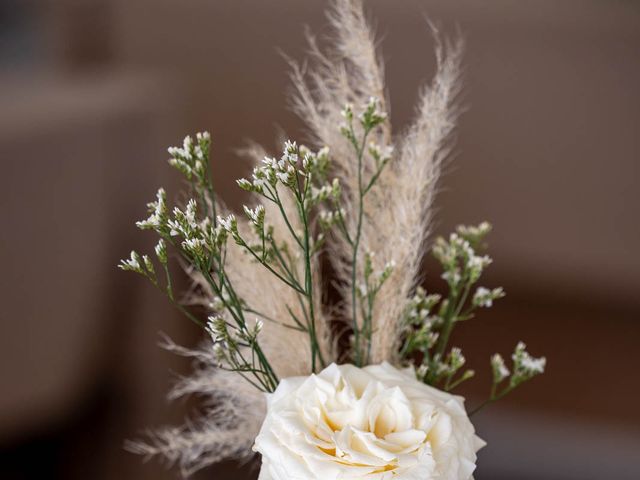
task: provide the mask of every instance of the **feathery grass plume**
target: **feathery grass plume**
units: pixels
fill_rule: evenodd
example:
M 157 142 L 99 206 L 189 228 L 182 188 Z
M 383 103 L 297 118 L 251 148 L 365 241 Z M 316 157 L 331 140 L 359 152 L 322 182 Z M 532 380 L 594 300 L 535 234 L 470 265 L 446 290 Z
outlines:
M 378 293 L 374 308 L 369 361 L 397 360 L 401 329 L 399 325 L 408 300 L 418 281 L 418 273 L 431 220 L 431 209 L 442 162 L 447 153 L 446 142 L 455 122 L 457 112 L 454 102 L 458 90 L 459 68 L 462 45 L 461 40 L 443 41 L 436 29 L 432 27 L 436 44 L 437 71 L 431 84 L 423 87 L 414 123 L 404 134 L 395 139 L 397 152 L 363 201 L 365 221 L 361 225 L 362 232 L 355 266 L 358 286 L 364 284 L 365 254 L 372 252 L 373 271 L 382 272 L 390 262 L 395 262 L 396 267 Z M 336 0 L 329 15 L 335 39 L 327 53 L 323 52 L 313 36 L 308 36 L 315 65 L 310 71 L 292 62 L 292 78 L 295 89 L 294 108 L 306 124 L 316 143 L 329 146 L 333 154 L 336 173 L 343 182 L 343 206 L 352 213 L 358 206 L 358 162 L 351 143 L 335 127 L 344 121 L 344 104 L 365 105 L 371 97 L 378 99 L 380 111 L 387 113 L 383 65 L 376 51 L 374 35 L 366 20 L 361 0 Z M 356 314 L 355 325 L 362 325 L 364 321 L 349 292 L 353 286 L 350 278 L 354 264 L 350 255 L 353 247 L 344 238 L 335 236 L 328 247 L 333 249 L 332 261 L 343 286 L 344 316 L 348 318 Z M 391 127 L 388 116 L 367 138 L 372 143 L 362 159 L 362 175 L 369 179 L 378 169 L 374 150 L 392 149 Z M 346 227 L 351 233 L 357 230 L 357 215 L 351 215 L 346 220 Z
M 363 105 L 372 97 L 380 99 L 382 111 L 388 111 L 385 102 L 385 86 L 382 64 L 374 46 L 374 35 L 365 18 L 361 0 L 335 0 L 330 7 L 328 19 L 332 29 L 331 44 L 327 53 L 322 51 L 315 36 L 307 31 L 307 37 L 310 49 L 310 57 L 314 64 L 314 69 L 308 69 L 303 65 L 290 61 L 293 92 L 292 100 L 294 111 L 307 123 L 308 131 L 316 146 L 329 146 L 336 171 L 345 183 L 345 209 L 353 202 L 357 189 L 357 166 L 351 144 L 336 126 L 344 122 L 342 111 L 346 104 Z M 390 124 L 386 119 L 374 140 L 381 144 L 387 144 L 391 134 Z M 375 172 L 375 165 L 372 158 L 368 157 L 363 168 L 370 173 Z
M 458 38 L 450 42 L 441 38 L 435 27 L 437 70 L 431 84 L 423 87 L 414 122 L 398 141 L 398 155 L 381 177 L 379 188 L 372 189 L 367 205 L 368 219 L 363 230 L 362 241 L 365 248 L 378 253 L 379 268 L 393 258 L 397 266 L 378 294 L 375 307 L 371 361 L 396 360 L 401 332 L 400 322 L 409 297 L 419 281 L 419 273 L 422 259 L 426 250 L 425 242 L 430 231 L 432 216 L 432 208 L 442 164 L 449 151 L 447 142 L 456 122 L 458 111 L 455 102 L 459 90 L 460 62 L 463 46 L 462 40 Z
M 125 446 L 128 451 L 148 457 L 161 456 L 171 465 L 178 465 L 182 475 L 186 477 L 207 466 L 222 460 L 233 458 L 241 460 L 249 459 L 252 455 L 251 448 L 262 423 L 266 409 L 264 395 L 248 383 L 239 378 L 237 374 L 217 368 L 218 361 L 211 343 L 205 343 L 199 350 L 184 349 L 165 337 L 164 346 L 167 350 L 195 359 L 196 368 L 191 376 L 181 379 L 168 396 L 172 399 L 195 393 L 203 399 L 204 415 L 194 422 L 188 422 L 182 427 L 170 427 L 151 433 L 147 442 L 127 442 Z

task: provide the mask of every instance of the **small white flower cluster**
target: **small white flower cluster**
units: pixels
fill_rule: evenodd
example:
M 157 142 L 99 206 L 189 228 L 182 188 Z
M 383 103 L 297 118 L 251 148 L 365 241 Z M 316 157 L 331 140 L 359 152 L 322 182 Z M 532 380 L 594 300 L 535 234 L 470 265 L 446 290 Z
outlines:
M 311 190 L 310 200 L 312 205 L 318 204 L 327 200 L 331 198 L 336 200 L 340 198 L 339 197 L 341 191 L 340 186 L 338 179 L 334 179 L 331 184 L 325 184 L 318 188 L 316 187 L 312 187 Z
M 218 222 L 232 235 L 236 243 L 280 280 L 310 300 L 313 293 L 309 280 L 312 276 L 312 258 L 321 248 L 331 227 L 337 223 L 344 225 L 344 210 L 339 207 L 341 192 L 339 181 L 335 178 L 331 183 L 327 179 L 329 164 L 329 150 L 325 147 L 314 153 L 306 147 L 291 141 L 286 141 L 280 158 L 265 157 L 260 165 L 254 168 L 251 179 L 241 179 L 237 181 L 241 189 L 260 195 L 277 206 L 285 224 L 294 241 L 290 242 L 273 237 L 273 226 L 265 226 L 265 210 L 262 205 L 252 209 L 245 206 L 244 211 L 257 236 L 257 240 L 242 237 L 235 217 L 219 218 Z M 292 273 L 301 267 L 293 264 L 303 261 L 302 267 L 305 271 L 304 284 Z M 310 332 L 314 363 L 319 354 L 314 333 Z M 313 312 L 309 311 L 308 316 L 311 327 L 302 325 L 304 332 L 313 329 Z M 335 210 L 328 210 L 319 206 L 330 201 L 336 206 Z M 286 199 L 292 200 L 296 207 L 292 213 L 285 203 Z M 288 217 L 297 214 L 297 218 Z
M 371 96 L 373 97 L 370 97 L 365 109 L 359 116 L 359 119 L 362 125 L 366 127 L 369 126 L 376 126 L 378 125 L 387 119 L 387 113 L 381 109 L 381 103 L 379 98 Z
M 188 239 L 193 236 L 194 232 L 198 230 L 199 226 L 196 220 L 197 206 L 195 199 L 190 199 L 188 202 L 184 211 L 177 207 L 174 208 L 173 213 L 174 218 L 168 220 L 167 225 L 170 227 L 170 236 L 180 236 L 186 239 Z
M 130 258 L 121 260 L 119 267 L 124 270 L 133 271 L 139 272 L 142 268 L 142 259 L 140 255 L 135 251 L 131 251 Z
M 172 212 L 172 216 L 169 216 L 166 201 L 166 194 L 163 189 L 159 189 L 156 196 L 156 201 L 148 204 L 150 215 L 147 219 L 135 223 L 139 228 L 145 230 L 150 229 L 155 231 L 160 237 L 155 249 L 156 256 L 161 264 L 166 268 L 168 260 L 167 242 L 176 245 L 174 238 L 178 238 L 184 253 L 196 264 L 207 261 L 209 255 L 220 250 L 226 242 L 227 236 L 226 230 L 219 225 L 214 228 L 209 217 L 205 217 L 201 220 L 198 219 L 198 203 L 193 199 L 189 200 L 184 210 L 176 206 Z M 121 268 L 137 272 L 149 277 L 157 285 L 157 279 L 153 270 L 153 265 L 148 256 L 141 256 L 134 254 L 142 259 L 146 266 L 145 269 L 135 268 L 131 260 L 123 261 Z
M 150 258 L 146 255 L 141 255 L 135 251 L 131 251 L 130 258 L 121 260 L 120 264 L 117 266 L 124 271 L 131 271 L 145 276 L 150 279 L 154 283 L 156 283 L 156 276 L 153 264 Z
M 394 151 L 394 147 L 390 145 L 383 147 L 374 142 L 370 142 L 368 151 L 370 155 L 375 159 L 376 165 L 379 170 L 383 168 L 391 159 L 393 155 Z
M 444 381 L 444 389 L 449 390 L 475 375 L 473 370 L 466 370 L 456 380 L 455 376 L 466 363 L 466 359 L 459 348 L 452 348 L 444 359 L 441 354 L 431 352 L 438 342 L 440 335 L 439 331 L 444 324 L 444 318 L 439 314 L 431 314 L 432 309 L 441 301 L 440 295 L 434 294 L 428 295 L 423 288 L 418 287 L 416 293 L 409 302 L 405 319 L 406 338 L 401 354 L 406 358 L 410 358 L 418 353 L 423 358 L 416 371 L 417 378 L 424 382 L 431 383 Z
M 527 380 L 533 376 L 543 373 L 546 365 L 546 357 L 534 358 L 526 351 L 526 346 L 523 342 L 519 342 L 512 356 L 514 373 L 513 372 L 512 382 L 520 383 L 525 380 Z
M 228 327 L 226 320 L 222 316 L 214 315 L 208 317 L 207 329 L 214 343 L 222 343 L 227 342 L 231 339 L 231 335 L 229 334 Z
M 250 371 L 251 366 L 243 357 L 241 350 L 257 343 L 259 334 L 263 328 L 263 324 L 262 320 L 256 319 L 254 325 L 250 329 L 245 323 L 238 326 L 233 325 L 226 321 L 223 316 L 217 315 L 213 315 L 208 318 L 208 322 L 206 328 L 212 340 L 215 354 L 220 366 L 229 365 L 233 366 L 238 371 Z
M 206 328 L 212 340 L 215 356 L 218 362 L 218 366 L 222 367 L 230 362 L 228 360 L 229 354 L 228 352 L 235 352 L 238 348 L 237 342 L 235 340 L 229 332 L 229 327 L 225 319 L 221 316 L 215 315 L 217 316 L 209 316 Z
M 343 207 L 335 211 L 325 210 L 321 211 L 318 216 L 318 221 L 323 231 L 330 230 L 334 225 L 340 221 L 340 219 L 345 217 L 346 213 Z
M 475 376 L 475 370 L 466 369 L 457 379 L 454 379 L 459 370 L 466 364 L 466 359 L 462 353 L 460 348 L 455 347 L 451 349 L 444 362 L 438 362 L 436 368 L 437 368 L 436 375 L 437 379 L 444 379 L 444 390 L 449 391 L 465 381 Z
M 136 226 L 141 229 L 157 229 L 166 223 L 167 219 L 166 192 L 161 187 L 156 194 L 156 201 L 148 203 L 147 205 L 150 215 L 147 219 L 136 222 Z
M 502 356 L 497 353 L 492 356 L 490 361 L 493 377 L 493 381 L 490 396 L 483 404 L 473 412 L 477 411 L 485 405 L 497 401 L 505 396 L 522 384 L 534 377 L 543 373 L 546 365 L 546 360 L 544 357 L 536 358 L 532 357 L 526 350 L 526 346 L 523 342 L 519 342 L 516 347 L 512 356 L 512 367 L 513 373 L 508 369 Z
M 279 160 L 272 157 L 264 157 L 261 166 L 256 166 L 253 171 L 251 180 L 243 179 L 237 180 L 237 184 L 244 190 L 258 193 L 263 195 L 275 202 L 276 200 L 278 183 L 292 190 L 298 190 L 300 179 L 308 179 L 311 183 L 311 177 L 317 175 L 321 178 L 325 175 L 328 167 L 328 148 L 323 148 L 315 153 L 303 146 L 299 146 L 294 142 L 287 140 L 284 146 L 283 153 Z
M 203 220 L 198 220 L 198 205 L 195 199 L 190 199 L 183 211 L 176 206 L 169 217 L 165 190 L 161 188 L 156 192 L 156 200 L 147 204 L 150 215 L 147 219 L 136 222 L 137 227 L 144 230 L 153 230 L 161 237 L 155 248 L 156 255 L 161 264 L 166 267 L 168 259 L 167 250 L 167 242 L 174 244 L 173 237 L 181 239 L 180 245 L 185 253 L 196 263 L 202 261 L 212 252 L 220 249 L 225 242 L 227 234 L 223 229 L 213 226 L 207 212 L 203 212 Z M 202 202 L 206 204 L 209 200 L 202 192 L 210 187 L 208 176 L 209 151 L 211 140 L 209 133 L 205 132 L 196 134 L 196 141 L 190 136 L 185 137 L 182 147 L 170 147 L 169 152 L 172 157 L 169 163 L 183 173 L 194 185 L 201 194 Z M 157 285 L 157 280 L 154 275 L 154 281 Z
M 259 205 L 253 209 L 250 208 L 245 205 L 243 209 L 246 215 L 253 225 L 261 229 L 264 225 L 265 213 L 265 209 L 263 205 Z
M 381 103 L 379 98 L 371 96 L 364 106 L 362 110 L 358 115 L 359 122 L 363 129 L 370 130 L 379 125 L 387 119 L 387 113 L 381 109 Z M 341 112 L 342 115 L 346 122 L 345 124 L 341 125 L 341 130 L 346 137 L 352 136 L 352 125 L 354 117 L 354 108 L 351 103 L 347 103 Z
M 491 231 L 492 227 L 490 223 L 485 221 L 476 226 L 468 226 L 462 225 L 458 226 L 456 230 L 458 234 L 462 237 L 466 239 L 475 247 L 480 245 Z
M 265 209 L 263 205 L 259 205 L 252 209 L 245 205 L 244 204 L 243 209 L 245 214 L 250 224 L 254 231 L 258 236 L 261 242 L 264 240 L 267 233 L 265 230 L 266 223 L 265 222 Z M 268 227 L 268 232 L 272 231 L 271 227 Z
M 456 290 L 460 288 L 461 283 L 468 281 L 475 283 L 480 277 L 485 268 L 489 266 L 492 262 L 491 258 L 486 255 L 477 255 L 470 240 L 457 233 L 452 233 L 449 237 L 448 241 L 442 238 L 438 238 L 433 249 L 433 253 L 437 260 L 444 266 L 444 272 L 441 277 L 449 284 L 451 289 Z
M 155 252 L 158 259 L 161 263 L 161 264 L 166 265 L 168 261 L 168 259 L 167 248 L 165 240 L 161 238 L 156 245 L 154 249 Z
M 478 287 L 475 292 L 472 301 L 473 306 L 488 308 L 492 307 L 494 301 L 505 296 L 504 290 L 500 287 L 495 288 L 490 290 L 484 287 Z
M 473 318 L 474 309 L 491 307 L 496 300 L 505 296 L 502 287 L 495 288 L 477 287 L 469 301 L 468 297 L 484 269 L 492 262 L 488 256 L 477 254 L 491 228 L 489 224 L 485 222 L 477 226 L 460 226 L 447 240 L 440 238 L 436 241 L 433 251 L 434 256 L 442 265 L 445 272 L 442 277 L 448 282 L 449 294 L 443 299 L 437 295 L 427 295 L 423 288 L 418 288 L 413 298 L 409 300 L 404 320 L 405 337 L 400 356 L 410 363 L 421 360 L 415 374 L 419 379 L 431 385 L 441 384 L 443 389 L 449 391 L 474 375 L 474 370 L 466 370 L 456 378 L 456 374 L 465 365 L 465 359 L 459 348 L 453 348 L 445 355 L 448 339 L 456 323 Z M 493 384 L 490 397 L 485 404 L 495 401 L 534 376 L 543 372 L 546 362 L 544 358 L 533 358 L 526 352 L 524 344 L 519 343 L 513 355 L 513 375 L 507 367 L 502 357 L 498 353 L 491 357 Z M 498 386 L 509 377 L 508 385 L 498 392 Z M 431 313 L 439 303 L 438 313 Z
M 497 384 L 501 382 L 510 375 L 510 371 L 506 366 L 504 360 L 500 354 L 497 353 L 492 356 L 490 361 L 492 369 L 494 383 Z
M 198 220 L 197 215 L 197 210 L 198 206 L 196 200 L 190 199 L 184 211 L 176 206 L 173 211 L 173 218 L 167 220 L 167 226 L 171 237 L 177 237 L 182 239 L 181 245 L 195 262 L 206 262 L 209 255 L 214 252 L 218 252 L 222 248 L 226 242 L 227 234 L 226 230 L 219 225 L 215 227 L 212 224 L 210 219 L 206 217 L 202 220 Z
M 375 252 L 367 252 L 365 255 L 364 278 L 365 282 L 358 286 L 357 292 L 361 298 L 366 298 L 372 295 L 375 296 L 387 279 L 388 279 L 396 265 L 395 261 L 391 260 L 385 264 L 382 270 L 375 272 L 373 266 L 373 260 L 375 256 Z
M 416 288 L 416 292 L 409 302 L 407 308 L 406 320 L 409 324 L 418 326 L 427 323 L 432 325 L 438 317 L 429 316 L 432 309 L 436 304 L 440 302 L 441 298 L 440 294 L 427 294 L 424 288 L 420 286 Z
M 201 183 L 205 182 L 208 169 L 209 159 L 209 153 L 211 138 L 209 132 L 204 132 L 196 134 L 196 141 L 194 142 L 191 136 L 186 136 L 181 147 L 169 147 L 168 152 L 171 156 L 169 164 L 184 174 L 188 180 L 195 179 Z
M 452 349 L 446 354 L 448 341 L 455 324 L 472 318 L 475 310 L 480 307 L 491 307 L 494 301 L 505 296 L 502 288 L 489 289 L 479 286 L 471 296 L 472 287 L 477 283 L 486 267 L 491 264 L 491 259 L 486 255 L 477 253 L 483 246 L 484 237 L 491 231 L 490 225 L 485 222 L 477 226 L 461 226 L 446 239 L 438 237 L 433 248 L 433 255 L 441 264 L 444 271 L 442 278 L 446 280 L 449 288 L 449 294 L 443 299 L 436 295 L 427 295 L 423 289 L 418 289 L 415 296 L 408 303 L 404 321 L 406 332 L 402 353 L 404 358 L 411 360 L 417 355 L 421 362 L 418 371 L 419 378 L 432 385 L 443 382 L 443 387 L 448 391 L 474 375 L 473 370 L 465 370 L 456 380 L 455 376 L 464 364 L 464 357 L 458 349 Z M 430 313 L 439 304 L 438 313 Z
M 217 219 L 218 223 L 223 229 L 229 233 L 237 232 L 238 228 L 237 220 L 235 215 L 231 214 L 226 217 L 219 216 Z
M 448 363 L 450 366 L 450 368 L 456 370 L 462 367 L 467 362 L 459 347 L 455 347 L 451 349 L 449 355 L 449 359 Z
M 205 216 L 202 220 L 198 220 L 198 206 L 195 200 L 189 200 L 184 210 L 177 207 L 173 208 L 172 217 L 167 214 L 166 195 L 165 190 L 159 189 L 155 201 L 148 204 L 150 215 L 146 220 L 137 222 L 137 226 L 142 230 L 150 229 L 155 231 L 160 237 L 154 249 L 157 259 L 162 266 L 166 277 L 166 285 L 162 286 L 149 256 L 141 255 L 134 251 L 129 259 L 122 260 L 119 266 L 121 269 L 136 272 L 148 278 L 152 284 L 164 292 L 168 297 L 186 316 L 199 325 L 204 323 L 197 319 L 180 305 L 175 302 L 170 273 L 168 266 L 168 243 L 180 250 L 184 258 L 195 268 L 204 268 L 211 263 L 213 258 L 224 248 L 227 238 L 227 231 L 220 226 L 214 227 L 209 218 Z
M 345 120 L 345 123 L 341 124 L 340 128 L 344 136 L 348 136 L 347 133 L 353 120 L 354 114 L 354 107 L 352 103 L 347 103 L 341 111 L 340 113 Z

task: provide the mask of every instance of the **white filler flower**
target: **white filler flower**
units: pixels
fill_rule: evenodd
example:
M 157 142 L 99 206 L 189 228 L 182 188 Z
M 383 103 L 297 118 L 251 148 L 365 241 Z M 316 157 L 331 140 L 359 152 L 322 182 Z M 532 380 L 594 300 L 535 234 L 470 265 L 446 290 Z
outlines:
M 411 369 L 399 370 L 387 363 L 361 368 L 350 365 L 331 365 L 318 374 L 307 377 L 295 377 L 282 380 L 274 393 L 268 396 L 268 412 L 253 448 L 263 455 L 259 480 L 323 480 L 346 479 L 399 480 L 469 480 L 475 468 L 476 453 L 485 443 L 477 437 L 464 408 L 463 398 L 440 391 L 417 381 Z

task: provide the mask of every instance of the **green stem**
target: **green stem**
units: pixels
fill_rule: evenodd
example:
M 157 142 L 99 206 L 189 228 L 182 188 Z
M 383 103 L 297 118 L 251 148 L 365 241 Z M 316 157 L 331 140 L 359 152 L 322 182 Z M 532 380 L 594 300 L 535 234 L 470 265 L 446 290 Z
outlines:
M 292 267 L 290 267 L 283 257 L 278 246 L 272 236 L 269 240 L 272 247 L 281 266 L 288 276 L 292 283 L 299 284 L 297 279 L 294 275 L 292 271 Z
M 220 285 L 216 284 L 209 271 L 200 269 L 200 271 L 216 294 L 222 301 L 226 309 L 232 316 L 240 328 L 246 330 L 246 324 L 241 303 L 230 281 L 224 272 L 224 264 L 219 257 L 219 266 L 218 273 Z M 252 350 L 256 353 L 264 370 L 268 372 L 266 376 L 268 391 L 274 391 L 278 384 L 278 378 L 264 355 L 260 346 L 256 340 L 252 346 Z M 229 296 L 232 303 L 226 300 L 222 288 L 225 288 Z M 265 381 L 256 373 L 253 375 L 262 383 Z M 239 350 L 237 352 L 245 363 L 248 364 Z
M 280 274 L 276 271 L 266 262 L 262 260 L 260 256 L 256 254 L 254 250 L 240 238 L 239 239 L 242 246 L 262 265 L 278 278 L 286 284 L 295 290 L 301 293 L 306 294 L 305 290 L 304 290 L 298 285 L 293 283 Z
M 275 200 L 272 201 L 277 205 L 286 224 L 292 236 L 300 247 L 300 248 L 305 249 L 301 241 L 298 237 L 289 220 L 288 216 L 285 211 L 283 205 L 282 201 L 279 194 L 276 186 L 274 188 L 274 192 L 272 192 L 267 188 L 270 193 L 274 196 Z
M 439 339 L 435 357 L 442 358 L 447 347 L 450 336 L 452 332 L 458 316 L 465 303 L 471 288 L 471 282 L 467 281 L 462 295 L 456 295 L 452 298 L 447 306 L 447 310 L 445 316 L 445 323 L 442 334 Z
M 357 297 L 356 293 L 357 273 L 357 264 L 358 254 L 362 230 L 362 226 L 364 213 L 364 196 L 362 178 L 364 145 L 370 130 L 365 130 L 360 147 L 354 140 L 353 143 L 356 150 L 358 162 L 358 216 L 355 239 L 353 241 L 352 264 L 352 276 L 351 280 L 352 294 L 352 320 L 354 324 L 355 350 L 355 362 L 357 366 L 363 366 L 363 361 L 361 351 L 360 329 L 358 325 L 357 316 Z M 356 138 L 351 125 L 352 138 Z
M 495 393 L 496 387 L 495 383 L 492 388 L 492 392 L 490 398 L 486 400 L 470 412 L 469 415 L 471 417 L 485 407 L 492 403 L 501 399 L 516 388 L 515 386 L 509 386 L 497 395 Z
M 253 348 L 258 356 L 261 364 L 269 373 L 269 378 L 275 391 L 279 382 L 278 378 L 264 354 L 260 346 L 257 341 L 253 341 Z M 240 300 L 235 291 L 228 277 L 224 274 L 225 283 L 227 291 L 238 308 L 239 316 L 242 320 L 242 325 L 246 330 L 246 320 L 245 320 Z
M 350 236 L 343 216 L 339 208 L 337 209 L 338 217 L 338 225 L 345 238 L 349 245 L 353 247 L 353 241 Z
M 367 186 L 364 191 L 364 194 L 368 193 L 371 189 L 381 174 L 384 169 L 386 165 L 386 163 L 381 166 L 373 176 L 369 182 Z
M 312 350 L 312 371 L 316 372 L 316 356 L 323 368 L 325 363 L 317 337 L 315 321 L 315 314 L 313 290 L 313 277 L 311 267 L 311 259 L 309 227 L 308 219 L 304 199 L 306 195 L 309 180 L 307 180 L 307 185 L 305 185 L 305 192 L 300 205 L 304 230 L 304 244 L 305 266 L 305 288 L 307 297 L 309 314 L 309 333 Z
M 206 173 L 206 188 L 209 194 L 211 203 L 212 215 L 213 224 L 214 228 L 217 227 L 217 211 L 215 197 L 215 189 L 213 184 L 212 169 L 210 163 L 210 158 L 208 153 L 205 161 Z M 206 208 L 209 205 L 205 204 Z

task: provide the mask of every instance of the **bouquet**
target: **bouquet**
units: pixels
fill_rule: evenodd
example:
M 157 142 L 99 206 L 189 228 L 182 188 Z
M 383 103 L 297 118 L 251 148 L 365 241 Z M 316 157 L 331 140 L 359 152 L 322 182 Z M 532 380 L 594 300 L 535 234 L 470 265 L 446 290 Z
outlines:
M 485 288 L 479 281 L 492 260 L 484 252 L 491 225 L 462 226 L 449 236 L 428 243 L 436 185 L 456 120 L 462 41 L 442 38 L 435 28 L 437 69 L 434 79 L 422 89 L 412 125 L 400 134 L 391 130 L 382 64 L 360 0 L 334 0 L 328 16 L 333 28 L 332 46 L 326 51 L 309 35 L 313 67 L 309 69 L 291 61 L 294 108 L 309 128 L 310 147 L 287 139 L 277 157 L 252 144 L 244 151 L 255 164 L 250 178 L 237 180 L 238 187 L 250 193 L 251 204 L 237 217 L 216 196 L 210 162 L 211 139 L 208 132 L 186 137 L 181 147 L 169 148 L 170 164 L 185 176 L 189 186 L 187 203 L 171 208 L 163 188 L 149 205 L 150 216 L 136 225 L 159 236 L 154 258 L 134 252 L 119 267 L 142 275 L 163 292 L 186 317 L 206 329 L 209 340 L 198 350 L 184 349 L 167 340 L 166 348 L 196 358 L 196 372 L 176 385 L 171 397 L 197 393 L 205 398 L 205 414 L 198 422 L 157 432 L 148 443 L 130 443 L 131 450 L 147 455 L 161 455 L 179 464 L 184 475 L 226 458 L 248 458 L 257 451 L 261 456 L 260 480 L 405 479 L 470 480 L 476 467 L 476 452 L 485 444 L 476 434 L 463 398 L 452 392 L 473 375 L 460 348 L 450 345 L 452 330 L 505 295 L 502 288 Z M 493 381 L 485 405 L 498 400 L 544 370 L 545 358 L 532 358 L 521 342 L 515 348 L 509 368 L 499 353 L 490 358 Z M 429 248 L 439 263 L 447 286 L 445 294 L 427 292 L 420 286 L 423 252 Z M 175 257 L 193 282 L 186 296 L 175 293 L 169 261 Z M 336 301 L 327 296 L 327 285 L 334 285 Z

